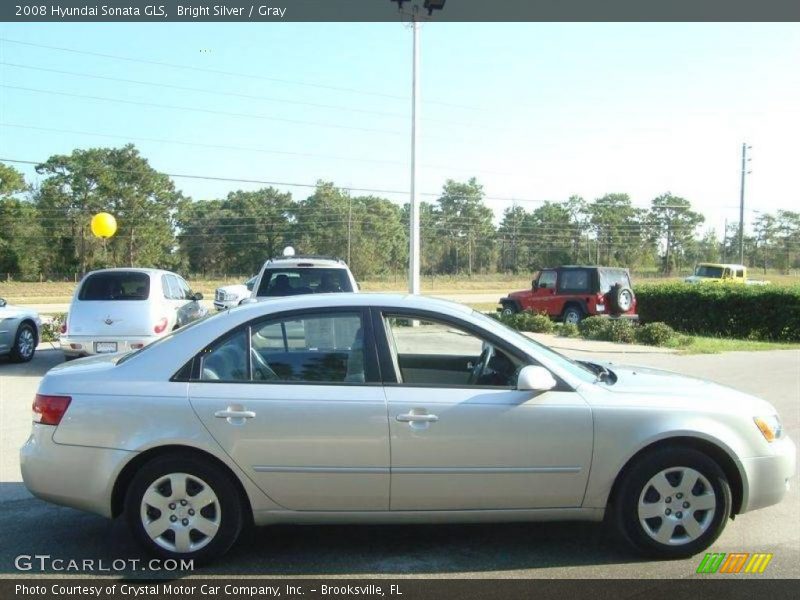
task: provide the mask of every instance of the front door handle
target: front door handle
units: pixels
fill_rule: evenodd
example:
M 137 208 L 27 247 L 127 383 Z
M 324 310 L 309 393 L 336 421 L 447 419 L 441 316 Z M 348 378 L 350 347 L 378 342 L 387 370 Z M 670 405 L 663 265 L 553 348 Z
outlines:
M 245 410 L 233 409 L 229 407 L 228 409 L 215 412 L 215 418 L 238 419 L 248 419 L 253 418 L 257 415 L 254 411 Z
M 411 412 L 404 414 L 400 414 L 396 416 L 396 420 L 400 422 L 436 422 L 440 419 L 437 415 L 425 413 L 418 413 Z

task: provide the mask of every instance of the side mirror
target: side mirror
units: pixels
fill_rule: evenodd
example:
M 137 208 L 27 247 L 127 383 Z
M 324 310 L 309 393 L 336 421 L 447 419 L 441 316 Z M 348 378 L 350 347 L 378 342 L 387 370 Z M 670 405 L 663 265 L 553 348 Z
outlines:
M 203 299 L 203 294 L 198 292 L 192 295 L 192 300 L 197 301 L 199 301 Z
M 7 303 L 5 299 L 1 298 L 0 299 L 0 307 L 5 307 Z
M 518 376 L 517 389 L 521 391 L 530 391 L 541 392 L 549 390 L 556 386 L 557 382 L 550 372 L 544 367 L 533 365 L 529 365 L 522 368 Z
M 532 290 L 536 291 L 538 287 L 537 285 L 537 281 L 535 278 L 533 281 L 532 279 L 531 286 Z

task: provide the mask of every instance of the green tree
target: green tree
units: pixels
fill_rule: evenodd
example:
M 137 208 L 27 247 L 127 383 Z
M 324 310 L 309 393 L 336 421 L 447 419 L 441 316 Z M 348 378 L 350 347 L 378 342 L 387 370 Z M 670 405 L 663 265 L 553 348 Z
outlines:
M 672 195 L 668 192 L 652 200 L 648 218 L 649 224 L 655 234 L 657 241 L 665 248 L 662 263 L 662 271 L 666 274 L 670 274 L 675 266 L 680 266 L 687 247 L 695 237 L 697 227 L 704 222 L 704 217 L 691 209 L 691 203 L 686 199 Z
M 21 173 L 10 166 L 0 163 L 0 272 L 27 277 L 31 277 L 40 272 L 41 262 L 45 241 L 36 206 L 20 196 L 30 190 Z
M 495 247 L 494 242 L 495 232 L 493 222 L 493 211 L 482 202 L 485 194 L 482 187 L 474 177 L 466 182 L 457 182 L 453 180 L 447 180 L 443 187 L 442 193 L 438 199 L 439 215 L 439 231 L 449 248 L 440 266 L 443 271 L 449 273 L 458 273 L 464 267 L 470 277 L 474 271 L 485 271 L 490 269 L 494 262 Z
M 634 208 L 628 195 L 616 193 L 606 195 L 597 199 L 586 207 L 587 221 L 596 238 L 596 262 L 611 265 L 634 266 L 636 259 L 641 253 L 644 234 L 644 228 L 642 220 L 643 210 Z

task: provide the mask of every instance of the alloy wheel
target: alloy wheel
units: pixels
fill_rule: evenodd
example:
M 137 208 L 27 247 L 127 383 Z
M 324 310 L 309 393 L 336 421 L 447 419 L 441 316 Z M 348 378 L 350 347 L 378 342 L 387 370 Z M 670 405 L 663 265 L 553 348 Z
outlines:
M 158 545 L 167 550 L 179 553 L 190 553 L 201 549 L 211 542 L 219 530 L 221 519 L 220 503 L 214 490 L 204 481 L 198 477 L 185 473 L 172 473 L 158 478 L 147 489 L 142 498 L 140 508 L 140 516 L 145 533 Z
M 20 331 L 18 339 L 18 354 L 23 359 L 27 359 L 34 353 L 35 343 L 34 335 L 29 327 L 25 327 Z
M 651 478 L 642 489 L 638 503 L 637 515 L 640 523 L 646 534 L 659 543 L 672 546 L 680 546 L 694 541 L 707 532 L 712 523 L 716 509 L 717 501 L 713 488 L 708 479 L 697 470 L 687 467 L 673 467 L 662 470 Z

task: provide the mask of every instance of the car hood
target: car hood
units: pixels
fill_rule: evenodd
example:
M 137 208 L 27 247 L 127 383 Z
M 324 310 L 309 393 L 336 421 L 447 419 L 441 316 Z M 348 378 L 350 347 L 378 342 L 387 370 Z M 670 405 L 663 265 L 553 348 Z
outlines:
M 635 397 L 636 404 L 671 406 L 689 408 L 712 408 L 716 403 L 720 410 L 728 412 L 740 410 L 749 414 L 775 414 L 775 410 L 769 402 L 731 388 L 706 380 L 687 376 L 673 372 L 644 367 L 606 363 L 601 363 L 617 376 L 617 381 L 612 384 L 602 384 L 605 390 L 618 397 Z
M 712 278 L 710 278 L 693 275 L 692 276 L 688 276 L 684 278 L 684 281 L 688 283 L 696 283 L 708 280 Z
M 39 316 L 37 312 L 27 308 L 8 304 L 5 306 L 0 308 L 0 320 L 10 318 L 30 317 L 38 321 L 39 320 Z
M 528 292 L 529 294 L 529 290 L 522 290 L 520 291 L 511 292 L 506 296 L 509 298 L 519 298 L 525 296 Z

